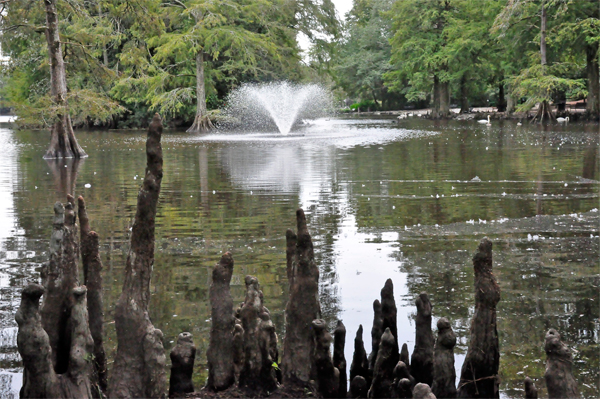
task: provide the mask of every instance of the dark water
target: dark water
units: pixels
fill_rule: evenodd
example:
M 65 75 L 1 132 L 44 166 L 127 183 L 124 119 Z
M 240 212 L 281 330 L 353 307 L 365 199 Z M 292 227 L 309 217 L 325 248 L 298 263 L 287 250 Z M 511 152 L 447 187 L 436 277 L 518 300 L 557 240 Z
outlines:
M 288 292 L 285 267 L 285 230 L 295 225 L 295 209 L 305 208 L 321 274 L 321 301 L 324 315 L 332 326 L 341 318 L 347 327 L 346 359 L 351 363 L 353 340 L 359 324 L 365 326 L 365 345 L 370 352 L 371 305 L 388 277 L 394 281 L 400 341 L 414 347 L 415 297 L 424 290 L 431 295 L 434 319 L 448 316 L 459 339 L 455 366 L 459 371 L 468 345 L 468 329 L 474 302 L 471 258 L 482 236 L 493 239 L 495 271 L 503 292 L 498 308 L 503 397 L 522 397 L 522 379 L 529 375 L 542 388 L 545 358 L 542 342 L 547 328 L 557 328 L 575 351 L 574 372 L 585 397 L 599 396 L 599 241 L 599 181 L 598 126 L 516 126 L 509 122 L 488 127 L 469 122 L 440 123 L 406 119 L 400 126 L 388 120 L 331 120 L 304 126 L 289 136 L 263 133 L 195 135 L 167 131 L 163 138 L 165 172 L 159 206 L 151 318 L 164 332 L 167 351 L 180 331 L 191 331 L 199 350 L 195 377 L 197 388 L 203 383 L 210 318 L 208 295 L 211 269 L 224 250 L 232 251 L 236 263 L 232 287 L 235 302 L 244 298 L 243 276 L 257 275 L 281 337 L 284 322 L 283 314 Z M 0 395 L 8 398 L 19 390 L 21 381 L 14 317 L 20 298 L 20 289 L 29 281 L 37 281 L 40 264 L 47 259 L 53 202 L 64 199 L 69 187 L 86 198 L 93 228 L 100 234 L 105 272 L 106 329 L 109 358 L 114 358 L 115 336 L 112 312 L 121 288 L 129 235 L 145 164 L 144 131 L 78 132 L 78 138 L 90 156 L 76 164 L 49 163 L 41 159 L 49 140 L 47 131 L 10 131 L 5 124 L 0 130 L 0 285 Z

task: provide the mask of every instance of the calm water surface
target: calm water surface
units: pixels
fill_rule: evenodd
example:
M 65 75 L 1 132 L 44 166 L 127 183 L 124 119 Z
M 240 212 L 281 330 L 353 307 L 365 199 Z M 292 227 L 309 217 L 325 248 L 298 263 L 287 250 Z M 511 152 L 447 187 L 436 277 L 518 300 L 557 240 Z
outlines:
M 457 336 L 456 365 L 458 376 L 468 344 L 468 329 L 474 306 L 472 257 L 481 238 L 488 235 L 494 242 L 494 270 L 503 291 L 498 313 L 501 348 L 501 386 L 503 397 L 523 397 L 522 381 L 527 374 L 545 389 L 543 338 L 548 328 L 557 328 L 575 351 L 574 372 L 585 397 L 599 396 L 599 190 L 598 126 L 516 126 L 513 122 L 496 123 L 490 128 L 470 122 L 436 122 L 406 119 L 399 125 L 389 120 L 330 120 L 313 121 L 285 137 L 270 133 L 220 133 L 205 135 L 166 132 L 163 138 L 165 170 L 158 212 L 156 258 L 152 287 L 151 318 L 165 334 L 165 347 L 170 350 L 179 332 L 190 330 L 199 349 L 196 365 L 196 387 L 200 387 L 206 375 L 205 355 L 210 325 L 209 287 L 211 270 L 223 251 L 232 251 L 236 263 L 231 289 L 236 302 L 244 301 L 244 275 L 257 275 L 281 338 L 283 331 L 283 312 L 288 295 L 285 265 L 285 230 L 295 226 L 295 210 L 301 206 L 306 212 L 321 272 L 320 293 L 324 316 L 332 326 L 341 318 L 347 327 L 346 360 L 351 363 L 354 336 L 360 323 L 365 327 L 365 346 L 369 352 L 372 305 L 388 277 L 394 281 L 400 341 L 414 347 L 414 300 L 422 290 L 430 293 L 434 318 L 449 317 Z M 48 245 L 52 227 L 52 206 L 74 187 L 75 194 L 86 198 L 92 226 L 101 236 L 105 288 L 107 351 L 112 360 L 116 346 L 112 312 L 121 287 L 136 199 L 145 165 L 145 131 L 78 132 L 78 138 L 90 157 L 79 162 L 47 162 L 42 159 L 50 137 L 46 131 L 12 131 L 8 125 L 0 125 L 0 281 L 0 396 L 17 396 L 21 383 L 21 361 L 16 349 L 16 313 L 22 287 L 38 278 L 40 264 L 48 259 Z

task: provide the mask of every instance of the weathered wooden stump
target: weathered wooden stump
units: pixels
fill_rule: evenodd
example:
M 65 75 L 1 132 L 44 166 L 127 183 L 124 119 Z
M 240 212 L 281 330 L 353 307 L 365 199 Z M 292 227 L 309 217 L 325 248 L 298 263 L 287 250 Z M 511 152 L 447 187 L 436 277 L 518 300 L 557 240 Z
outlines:
M 497 329 L 496 306 L 500 299 L 500 290 L 492 269 L 492 242 L 486 237 L 480 242 L 478 250 L 473 259 L 475 278 L 475 309 L 473 318 L 471 323 L 469 347 L 461 371 L 461 376 L 457 396 L 461 398 L 499 398 L 499 379 L 498 375 L 499 363 L 499 343 Z

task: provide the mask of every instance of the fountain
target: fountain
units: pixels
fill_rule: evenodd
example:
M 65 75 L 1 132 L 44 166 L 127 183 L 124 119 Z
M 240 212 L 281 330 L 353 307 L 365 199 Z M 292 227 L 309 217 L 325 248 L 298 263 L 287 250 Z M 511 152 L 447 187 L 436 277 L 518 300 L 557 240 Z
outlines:
M 290 132 L 295 122 L 301 118 L 312 118 L 325 116 L 331 108 L 331 94 L 321 86 L 314 84 L 293 84 L 285 81 L 260 84 L 244 84 L 230 94 L 227 101 L 227 106 L 224 112 L 233 119 L 241 122 L 246 126 L 254 128 L 265 128 L 274 123 L 281 134 L 286 135 Z

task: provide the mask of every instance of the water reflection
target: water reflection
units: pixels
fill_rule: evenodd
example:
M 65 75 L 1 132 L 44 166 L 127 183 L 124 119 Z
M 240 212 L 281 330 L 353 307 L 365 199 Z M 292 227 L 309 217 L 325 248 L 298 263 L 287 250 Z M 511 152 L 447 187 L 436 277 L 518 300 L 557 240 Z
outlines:
M 503 292 L 499 308 L 499 328 L 501 335 L 503 396 L 519 398 L 524 373 L 539 381 L 544 372 L 543 335 L 549 327 L 559 328 L 565 339 L 577 349 L 575 371 L 584 395 L 593 398 L 599 389 L 596 377 L 600 370 L 598 351 L 599 250 L 598 225 L 598 136 L 594 130 L 573 125 L 542 130 L 534 126 L 515 127 L 504 122 L 487 129 L 464 122 L 433 123 L 412 119 L 399 126 L 388 120 L 319 120 L 284 138 L 264 133 L 247 134 L 225 133 L 194 136 L 168 132 L 164 137 L 165 171 L 157 221 L 157 245 L 151 308 L 153 322 L 165 332 L 167 350 L 181 331 L 192 331 L 201 355 L 207 350 L 209 325 L 208 289 L 211 269 L 224 250 L 232 250 L 236 263 L 231 292 L 236 302 L 244 299 L 243 277 L 247 274 L 257 275 L 279 334 L 283 334 L 283 311 L 288 294 L 285 267 L 285 230 L 295 226 L 294 213 L 298 206 L 305 208 L 321 273 L 320 296 L 324 315 L 330 323 L 342 318 L 348 330 L 346 359 L 351 358 L 351 342 L 360 323 L 369 331 L 372 320 L 372 303 L 388 277 L 394 282 L 400 340 L 412 347 L 414 340 L 414 299 L 422 290 L 431 293 L 434 317 L 448 316 L 458 336 L 456 368 L 460 370 L 466 346 L 473 303 L 471 257 L 480 238 L 487 234 L 494 242 L 495 270 Z M 7 154 L 0 162 L 8 171 L 0 181 L 5 223 L 0 235 L 1 331 L 12 331 L 20 287 L 28 280 L 37 278 L 37 268 L 47 257 L 52 204 L 67 192 L 86 195 L 92 225 L 102 239 L 105 274 L 106 320 L 110 320 L 120 290 L 135 202 L 144 169 L 144 132 L 80 132 L 78 138 L 90 156 L 83 165 L 50 168 L 41 158 L 47 143 L 35 133 L 5 131 Z M 0 335 L 4 357 L 0 385 L 7 392 L 20 383 L 16 344 Z M 114 324 L 106 325 L 109 357 L 114 350 Z M 204 356 L 197 357 L 196 384 L 205 376 Z
M 74 195 L 78 173 L 80 168 L 84 163 L 86 159 L 67 158 L 69 159 L 47 159 L 45 160 L 52 174 L 52 175 L 56 189 L 56 197 L 66 199 L 67 194 Z

